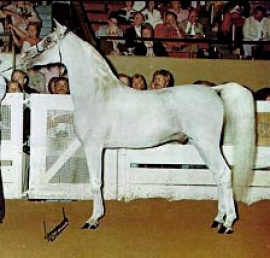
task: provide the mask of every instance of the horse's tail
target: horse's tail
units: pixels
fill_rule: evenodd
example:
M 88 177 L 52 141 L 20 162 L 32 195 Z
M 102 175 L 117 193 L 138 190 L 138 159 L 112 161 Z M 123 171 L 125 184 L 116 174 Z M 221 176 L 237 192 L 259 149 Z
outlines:
M 248 89 L 236 83 L 232 82 L 222 85 L 217 86 L 213 88 L 220 94 L 223 101 L 225 109 L 225 115 L 224 142 L 230 135 L 233 142 L 234 149 L 233 170 L 233 187 L 236 200 L 244 203 L 248 203 L 248 188 L 251 182 L 253 174 L 254 155 L 255 149 L 255 112 L 253 95 Z

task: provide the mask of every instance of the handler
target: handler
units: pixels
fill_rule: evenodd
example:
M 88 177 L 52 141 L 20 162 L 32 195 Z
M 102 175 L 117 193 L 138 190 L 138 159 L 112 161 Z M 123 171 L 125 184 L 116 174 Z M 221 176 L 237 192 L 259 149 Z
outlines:
M 1 171 L 1 167 L 0 170 L 0 223 L 2 223 L 5 216 L 5 202 L 3 188 L 2 176 Z M 4 99 L 6 92 L 6 81 L 5 77 L 0 74 L 0 104 L 3 99 Z M 1 147 L 1 142 L 0 144 L 0 149 Z M 1 148 L 0 151 L 1 153 Z

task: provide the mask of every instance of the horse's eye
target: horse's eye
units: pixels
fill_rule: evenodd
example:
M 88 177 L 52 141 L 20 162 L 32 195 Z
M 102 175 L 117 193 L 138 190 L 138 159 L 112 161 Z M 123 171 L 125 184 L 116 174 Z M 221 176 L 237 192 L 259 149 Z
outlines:
M 48 43 L 52 43 L 52 39 L 51 38 L 47 38 L 45 42 Z

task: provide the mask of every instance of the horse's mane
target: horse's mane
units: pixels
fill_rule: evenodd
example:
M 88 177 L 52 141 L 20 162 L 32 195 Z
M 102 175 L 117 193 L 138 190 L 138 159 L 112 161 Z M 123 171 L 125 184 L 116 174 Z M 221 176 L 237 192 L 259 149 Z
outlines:
M 97 83 L 98 86 L 103 88 L 106 87 L 114 87 L 119 86 L 120 82 L 117 77 L 113 72 L 111 68 L 105 58 L 96 50 L 94 46 L 92 46 L 89 42 L 83 41 L 83 45 L 86 49 L 87 52 L 88 50 L 91 54 L 91 58 L 93 58 L 93 64 L 96 64 L 90 69 L 93 69 L 93 73 L 94 79 Z

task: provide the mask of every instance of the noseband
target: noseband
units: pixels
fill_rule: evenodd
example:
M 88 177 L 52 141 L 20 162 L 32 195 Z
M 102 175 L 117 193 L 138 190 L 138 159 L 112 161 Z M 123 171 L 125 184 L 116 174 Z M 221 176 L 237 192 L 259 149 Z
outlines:
M 54 44 L 50 46 L 46 47 L 42 49 L 39 48 L 38 43 L 35 44 L 35 45 L 37 53 L 40 54 L 41 54 L 53 46 Z M 67 28 L 63 34 L 62 39 L 61 37 L 61 42 L 71 31 L 71 30 Z M 59 52 L 60 60 L 62 60 L 60 49 L 59 48 Z M 58 41 L 52 41 L 55 43 Z

